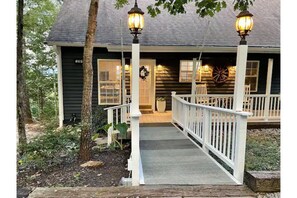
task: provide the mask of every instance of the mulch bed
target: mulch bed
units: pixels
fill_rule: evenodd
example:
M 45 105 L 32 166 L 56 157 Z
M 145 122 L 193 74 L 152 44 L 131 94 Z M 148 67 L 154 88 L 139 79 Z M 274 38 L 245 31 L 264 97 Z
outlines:
M 66 162 L 67 160 L 63 163 L 58 166 L 50 168 L 46 170 L 41 171 L 33 170 L 18 170 L 17 181 L 17 185 L 18 197 L 26 197 L 34 188 L 39 187 L 76 187 L 80 186 L 85 187 L 99 187 L 118 186 L 119 182 L 122 177 L 128 177 L 129 173 L 127 170 L 127 160 L 130 156 L 130 148 L 126 148 L 125 150 L 108 150 L 97 152 L 93 154 L 92 160 L 101 161 L 104 163 L 104 166 L 97 168 L 84 168 L 79 165 L 83 164 L 76 159 Z

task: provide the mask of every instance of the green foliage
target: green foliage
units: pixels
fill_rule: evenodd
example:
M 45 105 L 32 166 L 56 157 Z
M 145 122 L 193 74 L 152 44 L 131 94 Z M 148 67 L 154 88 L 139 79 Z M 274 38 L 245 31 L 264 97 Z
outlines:
M 124 122 L 125 123 L 120 123 L 116 124 L 114 128 L 119 131 L 122 136 L 126 135 L 128 130 L 128 125 Z
M 102 129 L 102 126 L 105 126 L 107 123 L 107 111 L 103 110 L 108 106 L 97 106 L 97 107 L 93 109 L 92 115 L 93 121 L 92 120 L 93 126 L 93 131 L 98 131 L 96 132 L 102 133 L 106 130 Z
M 73 175 L 74 179 L 78 181 L 79 179 L 80 181 L 80 176 L 81 176 L 80 172 L 76 172 L 78 173 L 73 173 Z
M 152 17 L 154 17 L 161 13 L 161 9 L 163 9 L 172 15 L 181 14 L 187 13 L 186 12 L 185 5 L 194 2 L 197 9 L 196 8 L 196 13 L 201 17 L 209 16 L 213 16 L 224 8 L 226 8 L 227 5 L 225 0 L 156 0 L 156 2 L 152 5 L 147 6 L 148 12 Z M 233 6 L 234 10 L 241 10 L 241 11 L 245 10 L 249 8 L 249 6 L 252 6 L 255 0 L 234 0 L 233 2 Z M 122 5 L 128 4 L 128 0 L 117 0 L 114 6 L 118 9 L 122 7 L 124 6 Z
M 81 130 L 79 126 L 74 127 L 68 126 L 59 131 L 53 130 L 47 130 L 44 135 L 35 138 L 30 142 L 26 145 L 23 145 L 24 153 L 18 160 L 20 168 L 27 168 L 46 169 L 47 167 L 56 165 L 62 162 L 65 157 L 70 159 L 76 156 L 79 148 L 79 142 L 80 134 Z
M 246 170 L 263 171 L 271 171 L 280 170 L 280 136 L 278 135 L 272 134 L 268 135 L 263 133 L 260 135 L 248 135 L 247 137 L 246 150 Z
M 115 130 L 119 131 L 119 135 L 122 137 L 123 137 L 127 134 L 128 128 L 128 127 L 127 123 L 123 122 L 125 123 L 119 123 L 114 125 L 113 130 Z M 117 136 L 114 134 L 112 138 L 112 142 L 110 146 L 111 149 L 116 149 L 114 148 L 120 147 L 121 150 L 123 150 L 123 145 L 122 140 L 121 138 L 120 143 L 115 136 Z M 107 134 L 109 128 L 112 127 L 112 123 L 109 123 L 99 128 L 100 130 L 104 130 Z M 92 140 L 95 141 L 99 136 L 98 132 L 97 134 L 92 135 Z M 96 145 L 100 148 L 101 148 L 100 145 Z
M 45 42 L 48 35 L 49 31 L 53 24 L 58 12 L 60 5 L 56 0 L 25 0 L 24 3 L 24 62 L 27 87 L 30 100 L 30 104 L 33 118 L 40 120 L 46 120 L 51 117 L 57 116 L 57 82 L 55 53 L 52 47 L 46 45 Z
M 166 100 L 165 97 L 157 97 L 157 101 L 165 101 Z

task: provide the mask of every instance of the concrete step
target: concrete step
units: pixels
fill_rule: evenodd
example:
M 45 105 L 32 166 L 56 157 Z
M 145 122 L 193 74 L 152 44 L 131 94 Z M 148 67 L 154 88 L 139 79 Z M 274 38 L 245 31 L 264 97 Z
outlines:
M 221 198 L 233 197 L 242 198 L 255 198 L 256 194 L 244 185 L 209 185 L 187 186 L 179 186 L 173 185 L 169 186 L 160 185 L 156 186 L 146 186 L 130 187 L 126 186 L 112 187 L 67 187 L 45 188 L 36 188 L 29 196 L 29 198 L 61 198 L 59 197 L 68 198 L 91 198 L 89 197 L 98 198 L 111 198 L 118 197 L 116 198 L 137 197 L 167 197 L 182 198 L 188 197 L 205 198 L 209 197 L 216 198 L 214 197 Z

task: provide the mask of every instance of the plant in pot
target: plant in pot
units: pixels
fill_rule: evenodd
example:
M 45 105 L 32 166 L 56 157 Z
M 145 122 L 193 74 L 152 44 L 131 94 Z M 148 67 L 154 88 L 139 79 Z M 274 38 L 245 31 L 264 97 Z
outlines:
M 166 101 L 164 97 L 158 97 L 157 100 L 157 111 L 160 112 L 165 112 L 166 106 Z

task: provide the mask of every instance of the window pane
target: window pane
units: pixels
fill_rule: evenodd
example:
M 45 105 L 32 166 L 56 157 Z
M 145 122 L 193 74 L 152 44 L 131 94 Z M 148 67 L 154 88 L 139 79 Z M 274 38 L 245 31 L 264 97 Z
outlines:
M 253 68 L 251 71 L 251 75 L 257 75 L 257 68 Z
M 120 60 L 99 60 L 98 63 L 99 83 L 98 81 L 99 93 L 99 104 L 120 104 L 120 100 L 121 92 L 120 87 L 121 89 L 121 71 Z
M 193 60 L 183 60 L 181 61 L 180 62 L 180 82 L 191 82 L 192 80 L 193 63 Z M 196 81 L 196 82 L 200 82 L 200 71 L 197 70 Z M 198 61 L 196 63 L 198 66 Z
M 249 68 L 246 69 L 246 73 L 247 77 L 249 75 L 251 75 L 251 69 Z

